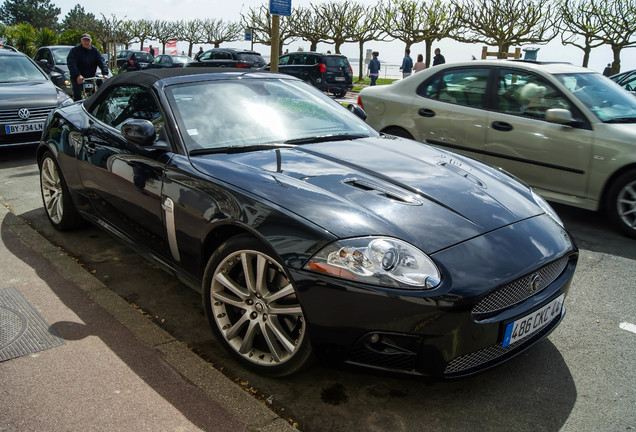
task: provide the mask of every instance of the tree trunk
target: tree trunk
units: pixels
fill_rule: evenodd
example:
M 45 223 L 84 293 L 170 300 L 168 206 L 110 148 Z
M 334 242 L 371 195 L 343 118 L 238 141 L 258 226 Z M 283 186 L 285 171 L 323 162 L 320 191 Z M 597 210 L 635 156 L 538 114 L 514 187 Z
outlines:
M 431 61 L 431 51 L 433 40 L 427 39 L 425 41 L 425 51 L 426 49 L 425 58 L 425 64 L 427 68 L 430 67 Z
M 214 48 L 219 48 L 220 46 L 220 42 L 215 42 L 214 44 Z
M 336 54 L 340 54 L 340 48 L 343 43 L 342 41 L 336 41 L 335 44 L 335 52 Z
M 194 43 L 192 42 L 190 42 L 189 45 L 188 56 L 191 57 L 192 57 L 192 51 Z
M 315 41 L 311 41 L 310 50 L 311 52 L 315 52 L 317 49 L 317 43 L 319 42 Z
M 621 48 L 623 47 L 616 45 L 612 45 L 612 49 L 614 60 L 612 64 L 612 75 L 616 74 L 620 72 L 620 56 Z
M 582 67 L 588 68 L 586 67 L 588 67 L 591 49 L 591 47 L 587 44 L 586 44 L 584 50 L 583 48 L 584 54 L 582 65 Z
M 363 69 L 364 63 L 363 52 L 363 48 L 364 42 L 361 40 L 359 43 L 359 75 L 358 80 L 361 81 L 363 80 Z

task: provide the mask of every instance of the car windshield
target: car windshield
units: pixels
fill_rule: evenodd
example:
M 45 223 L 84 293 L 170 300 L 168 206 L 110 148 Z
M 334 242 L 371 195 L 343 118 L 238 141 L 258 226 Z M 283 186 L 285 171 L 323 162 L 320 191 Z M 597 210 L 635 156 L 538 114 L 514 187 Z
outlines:
M 0 56 L 0 83 L 17 83 L 22 82 L 45 81 L 47 80 L 46 76 L 25 56 L 19 56 Z
M 53 55 L 56 64 L 67 64 L 67 58 L 69 53 L 71 49 L 71 47 L 66 48 L 52 49 L 51 51 Z
M 349 67 L 349 63 L 347 58 L 343 56 L 327 56 L 323 59 L 327 67 Z
M 149 53 L 143 52 L 137 52 L 139 53 L 135 53 L 135 58 L 139 61 L 146 62 L 150 62 L 152 61 L 154 57 Z
M 584 73 L 582 74 L 556 74 L 555 77 L 579 100 L 597 116 L 601 121 L 609 123 L 633 122 L 636 121 L 636 98 L 616 84 L 616 83 L 597 73 Z
M 248 79 L 237 79 L 199 82 L 166 87 L 166 92 L 188 150 L 215 150 L 276 144 L 294 141 L 300 143 L 340 138 L 347 139 L 379 135 L 372 128 L 346 109 L 314 88 L 299 81 L 283 79 Z
M 265 62 L 261 55 L 250 53 L 238 53 L 237 56 L 239 60 L 246 62 L 252 62 L 258 64 L 263 64 L 264 66 Z

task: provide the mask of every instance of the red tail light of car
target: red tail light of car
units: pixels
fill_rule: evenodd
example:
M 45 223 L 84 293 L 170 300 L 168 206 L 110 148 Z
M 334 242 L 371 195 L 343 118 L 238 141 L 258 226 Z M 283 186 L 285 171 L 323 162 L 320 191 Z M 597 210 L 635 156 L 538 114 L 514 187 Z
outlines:
M 131 57 L 130 59 L 129 57 L 128 62 L 131 66 L 134 66 L 135 64 L 134 60 Z
M 326 65 L 324 64 L 319 64 L 320 69 L 320 73 L 325 73 L 326 71 Z
M 362 102 L 360 98 L 360 96 L 358 96 L 357 100 L 357 104 L 363 109 L 364 109 Z
M 351 75 L 353 75 L 353 70 L 351 64 L 350 67 Z
M 245 63 L 239 62 L 237 62 L 233 65 L 237 68 L 246 68 L 249 66 Z

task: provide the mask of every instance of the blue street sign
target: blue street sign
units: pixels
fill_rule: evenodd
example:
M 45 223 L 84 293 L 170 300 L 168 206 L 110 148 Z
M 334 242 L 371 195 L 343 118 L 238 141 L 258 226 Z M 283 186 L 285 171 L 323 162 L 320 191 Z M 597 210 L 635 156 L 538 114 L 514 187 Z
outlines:
M 269 11 L 271 15 L 275 15 L 290 16 L 291 14 L 291 0 L 270 0 L 269 5 Z
M 251 41 L 252 39 L 252 35 L 251 30 L 246 30 L 245 35 L 245 41 Z

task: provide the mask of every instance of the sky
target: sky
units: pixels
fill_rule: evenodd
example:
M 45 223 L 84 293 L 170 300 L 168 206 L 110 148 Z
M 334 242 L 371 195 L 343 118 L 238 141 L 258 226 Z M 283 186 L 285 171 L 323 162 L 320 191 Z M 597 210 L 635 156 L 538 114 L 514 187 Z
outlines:
M 211 18 L 229 21 L 240 22 L 241 13 L 246 14 L 250 8 L 258 8 L 263 4 L 268 4 L 266 0 L 156 0 L 149 2 L 130 0 L 114 0 L 104 1 L 86 0 L 81 3 L 86 12 L 92 13 L 100 19 L 103 13 L 109 19 L 113 14 L 119 19 L 144 19 L 185 20 L 199 18 Z M 583 51 L 573 46 L 563 46 L 558 38 L 545 45 L 532 45 L 540 48 L 536 60 L 545 61 L 564 61 L 581 66 L 583 58 Z M 448 39 L 444 39 L 433 44 L 440 48 L 448 63 L 471 60 L 473 56 L 480 59 L 483 45 L 461 43 Z M 390 42 L 370 42 L 364 45 L 365 50 L 371 49 L 380 53 L 379 58 L 385 65 L 401 63 L 404 52 L 404 43 L 400 41 Z M 604 67 L 613 60 L 612 52 L 609 46 L 605 45 L 592 50 L 588 67 L 599 72 L 603 71 Z M 621 51 L 621 71 L 636 69 L 636 47 Z M 80 1 L 76 0 L 52 0 L 56 7 L 61 8 L 60 21 Z M 351 43 L 341 46 L 341 53 L 352 59 L 357 60 L 359 53 L 358 44 Z M 309 42 L 299 40 L 284 46 L 283 50 L 295 51 L 299 49 L 309 50 Z M 425 58 L 425 44 L 422 42 L 411 47 L 411 56 L 415 59 L 420 52 Z M 326 0 L 292 0 L 292 7 L 307 7 L 312 3 L 319 3 Z M 242 41 L 223 44 L 221 46 L 251 49 L 250 42 Z M 266 57 L 270 55 L 270 47 L 254 43 L 254 49 Z M 318 51 L 325 52 L 330 49 L 334 53 L 334 45 L 318 44 Z M 178 43 L 178 52 L 184 50 L 187 54 L 187 43 Z M 358 0 L 364 3 L 375 4 L 376 0 Z M 204 50 L 213 46 L 201 44 Z M 131 48 L 139 48 L 138 44 L 133 44 Z M 198 44 L 192 50 L 198 51 Z M 391 73 L 391 67 L 384 68 Z

